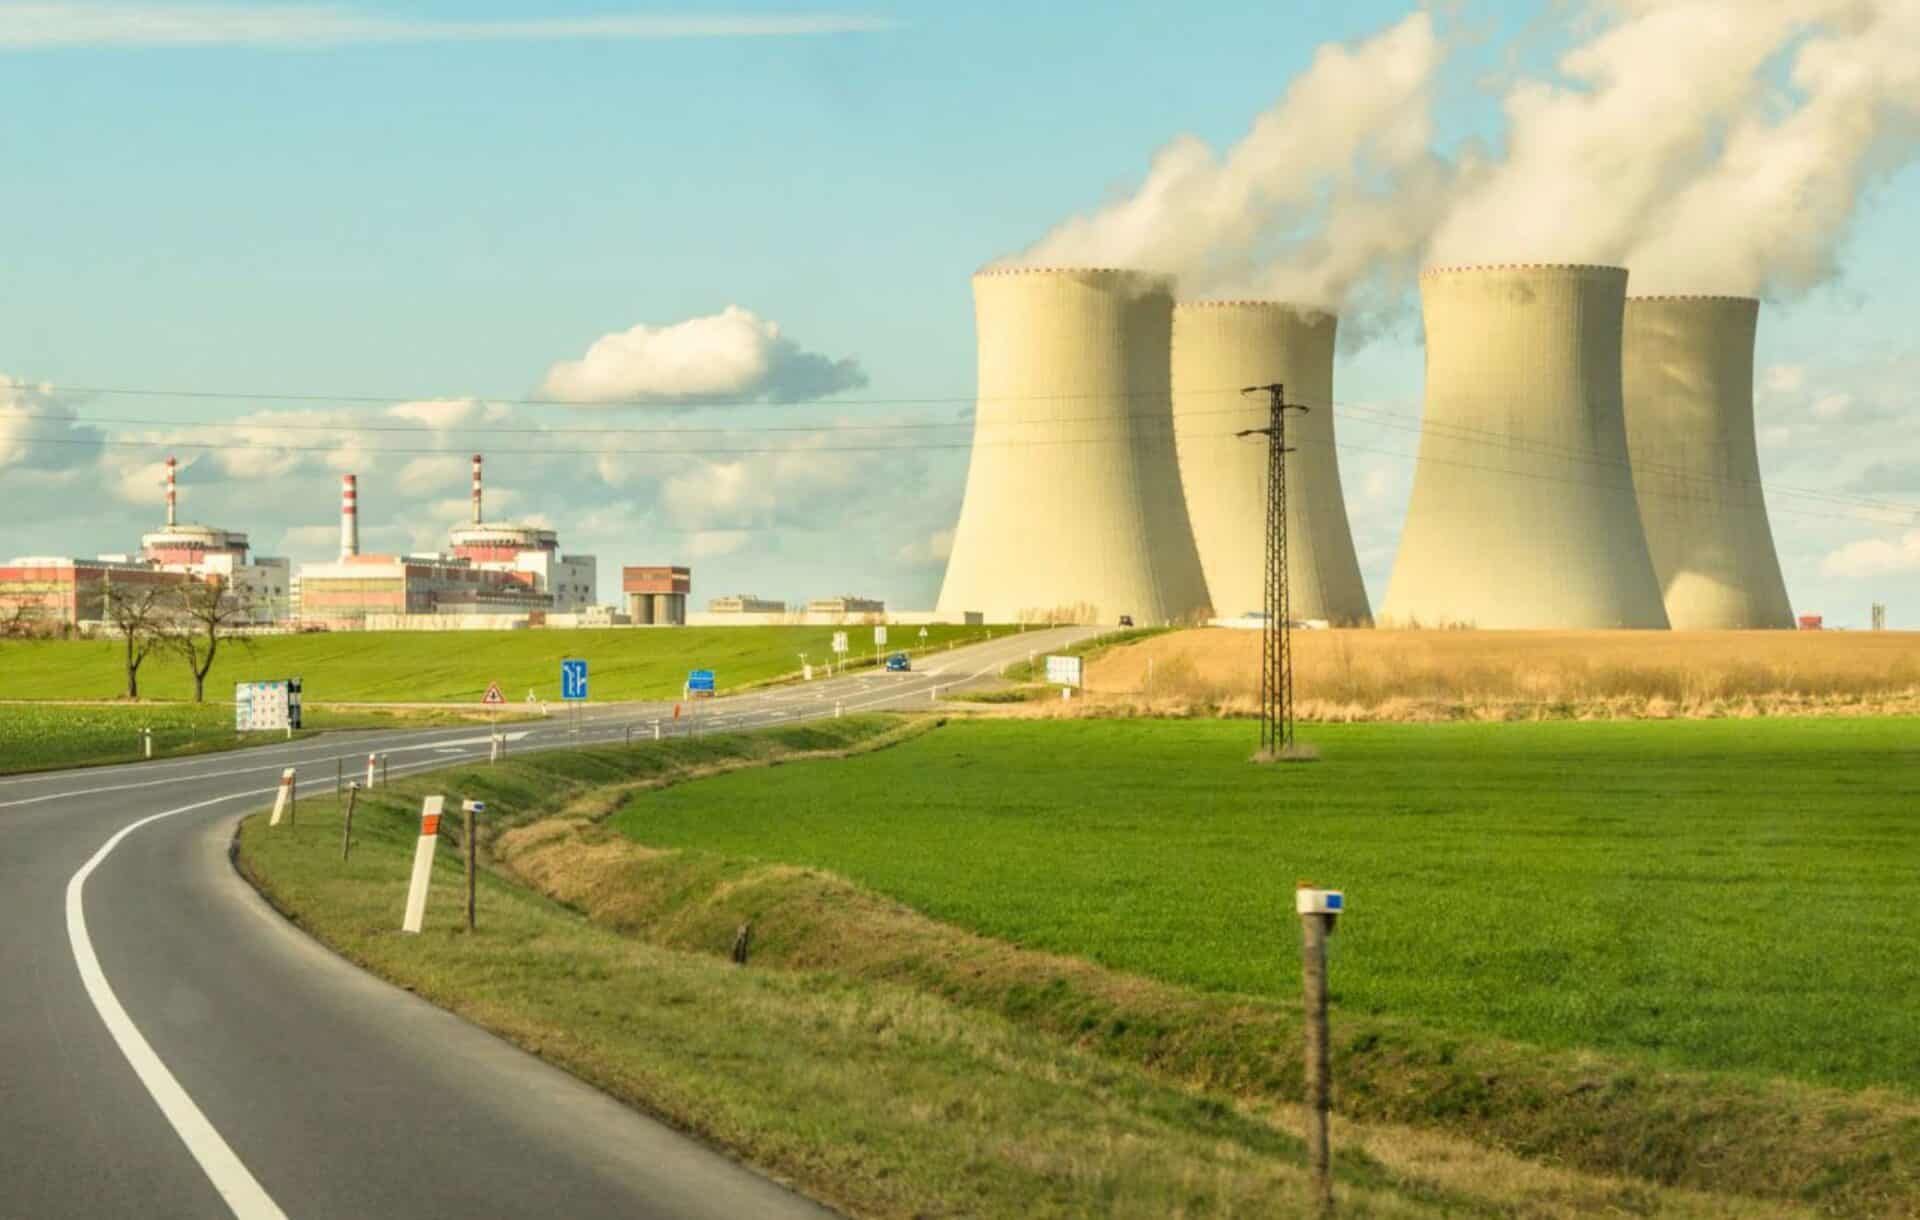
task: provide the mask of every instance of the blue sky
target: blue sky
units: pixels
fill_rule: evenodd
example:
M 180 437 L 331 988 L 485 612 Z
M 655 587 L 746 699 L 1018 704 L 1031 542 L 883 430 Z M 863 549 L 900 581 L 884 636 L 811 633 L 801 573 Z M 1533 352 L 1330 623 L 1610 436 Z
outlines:
M 885 28 L 811 35 L 672 39 L 528 37 L 194 47 L 69 45 L 0 49 L 0 229 L 0 374 L 28 383 L 414 399 L 535 397 L 549 368 L 606 335 L 745 308 L 808 352 L 857 360 L 867 380 L 846 406 L 497 408 L 492 425 L 590 427 L 959 419 L 974 382 L 969 272 L 1136 185 L 1156 148 L 1186 132 L 1222 148 L 1240 137 L 1325 42 L 1363 38 L 1407 15 L 1407 3 L 1168 6 L 1148 3 L 682 7 L 492 3 L 354 4 L 352 13 L 388 24 L 651 15 L 848 15 L 883 19 Z M 791 596 L 870 590 L 902 605 L 931 605 L 940 573 L 937 536 L 956 516 L 966 457 L 959 446 L 911 455 L 788 455 L 761 462 L 594 454 L 516 459 L 525 439 L 493 437 L 489 476 L 504 511 L 545 516 L 570 548 L 599 554 L 603 590 L 616 587 L 619 564 L 693 559 L 698 598 L 739 590 Z M 1920 503 L 1920 446 L 1894 439 L 1913 432 L 1913 284 L 1920 173 L 1894 175 L 1862 208 L 1837 280 L 1763 314 L 1760 366 L 1790 368 L 1759 401 L 1769 481 Z M 252 414 L 264 430 L 282 413 L 316 443 L 374 405 L 72 394 L 46 399 L 91 420 L 173 420 L 176 425 L 101 423 L 106 435 L 157 444 L 96 455 L 22 444 L 45 426 L 0 432 L 0 488 L 20 509 L 0 540 L 4 555 L 129 550 L 156 510 L 147 464 L 196 435 L 192 425 Z M 1901 523 L 1779 514 L 1775 523 L 1797 608 L 1863 623 L 1869 596 L 1892 602 L 1895 624 L 1920 625 L 1920 535 Z M 1502 139 L 1499 87 L 1514 67 L 1543 69 L 1576 33 L 1555 22 L 1562 4 L 1461 4 L 1434 108 L 1437 146 Z M 253 531 L 257 550 L 326 558 L 338 460 L 266 451 L 189 471 L 189 515 Z M 464 498 L 449 464 L 370 455 L 359 463 L 370 546 L 429 547 Z M 1383 597 L 1410 463 L 1359 450 L 1342 461 L 1372 597 Z M 1394 331 L 1342 359 L 1336 396 L 1418 411 L 1420 356 L 1412 313 Z M 1342 424 L 1350 443 L 1411 453 L 1412 437 Z M 1840 548 L 1877 539 L 1893 550 L 1834 566 Z M 449 431 L 433 443 L 464 454 L 475 440 Z

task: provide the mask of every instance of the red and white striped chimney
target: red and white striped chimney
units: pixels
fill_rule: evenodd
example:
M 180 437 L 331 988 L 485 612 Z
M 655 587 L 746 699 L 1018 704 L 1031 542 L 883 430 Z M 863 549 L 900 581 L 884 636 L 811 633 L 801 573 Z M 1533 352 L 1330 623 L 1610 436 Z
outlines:
M 472 458 L 472 524 L 477 525 L 482 524 L 482 456 L 476 453 Z
M 357 522 L 357 503 L 356 476 L 350 473 L 343 475 L 341 513 L 341 558 L 356 556 L 359 552 L 359 542 Z
M 176 458 L 170 455 L 165 462 L 165 492 L 166 526 L 171 529 L 176 525 L 176 503 L 177 499 L 176 482 Z

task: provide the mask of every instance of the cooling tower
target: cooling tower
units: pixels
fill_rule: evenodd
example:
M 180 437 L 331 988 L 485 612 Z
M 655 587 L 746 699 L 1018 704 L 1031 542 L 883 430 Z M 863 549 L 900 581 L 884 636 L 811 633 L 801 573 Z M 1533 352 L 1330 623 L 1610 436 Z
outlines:
M 1412 495 L 1381 619 L 1399 625 L 1470 625 L 1485 628 L 1665 628 L 1668 622 L 1640 519 L 1628 457 L 1622 400 L 1621 349 L 1626 272 L 1621 268 L 1541 265 L 1433 269 L 1420 278 L 1426 335 L 1426 397 Z
M 1026 269 L 982 272 L 973 279 L 978 337 L 978 403 L 970 468 L 938 609 L 945 615 L 982 611 L 989 621 L 1025 621 L 1051 617 L 1107 624 L 1127 615 L 1142 625 L 1174 620 L 1206 608 L 1207 595 L 1187 516 L 1173 443 L 1169 379 L 1172 302 L 1168 283 L 1160 277 L 1119 270 Z
M 1243 387 L 1281 382 L 1289 399 L 1311 408 L 1287 417 L 1287 532 L 1291 616 L 1348 624 L 1370 623 L 1371 614 L 1350 531 L 1334 445 L 1332 386 L 1336 318 L 1329 314 L 1266 301 L 1182 302 L 1174 310 L 1171 369 L 1175 439 L 1188 512 L 1212 605 L 1220 615 L 1260 612 L 1264 604 L 1265 526 L 1268 496 L 1266 439 L 1233 435 L 1241 430 L 1268 426 L 1268 396 L 1240 394 Z
M 1626 301 L 1622 363 L 1627 433 L 1642 521 L 1671 624 L 1677 630 L 1792 628 L 1794 622 L 1774 545 L 1761 488 L 1754 425 L 1752 372 L 1759 301 L 1740 297 L 1649 297 Z

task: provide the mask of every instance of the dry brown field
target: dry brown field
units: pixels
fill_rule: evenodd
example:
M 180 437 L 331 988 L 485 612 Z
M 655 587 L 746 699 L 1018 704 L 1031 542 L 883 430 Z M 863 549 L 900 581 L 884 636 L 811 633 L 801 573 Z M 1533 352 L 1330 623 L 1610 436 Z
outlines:
M 1297 713 L 1308 720 L 1531 719 L 1549 717 L 1739 716 L 1797 714 L 1920 714 L 1920 632 L 1720 632 L 1392 630 L 1294 631 Z M 1088 663 L 1084 706 L 1055 712 L 1114 710 L 1232 714 L 1251 711 L 1257 705 L 1261 643 L 1259 631 L 1204 628 L 1157 636 L 1103 652 Z

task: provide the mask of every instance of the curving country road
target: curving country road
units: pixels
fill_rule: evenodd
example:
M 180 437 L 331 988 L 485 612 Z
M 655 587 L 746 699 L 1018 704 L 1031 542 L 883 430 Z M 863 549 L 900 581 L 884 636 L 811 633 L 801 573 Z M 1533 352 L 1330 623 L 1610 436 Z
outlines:
M 224 754 L 0 779 L 0 1217 L 409 1217 L 817 1217 L 828 1213 L 725 1156 L 627 1108 L 544 1063 L 331 955 L 275 914 L 233 871 L 225 854 L 235 819 L 270 800 L 282 767 L 297 766 L 305 786 L 330 786 L 339 757 L 353 774 L 371 749 L 385 753 L 391 774 L 425 770 L 488 753 L 484 728 L 342 733 Z M 750 729 L 844 713 L 930 706 L 931 694 L 975 682 L 1028 655 L 1095 634 L 1090 628 L 1032 631 L 926 658 L 913 674 L 866 673 L 709 701 L 697 721 L 672 721 L 669 704 L 593 706 L 580 717 L 507 725 L 510 752 L 652 738 L 655 719 L 663 734 Z

